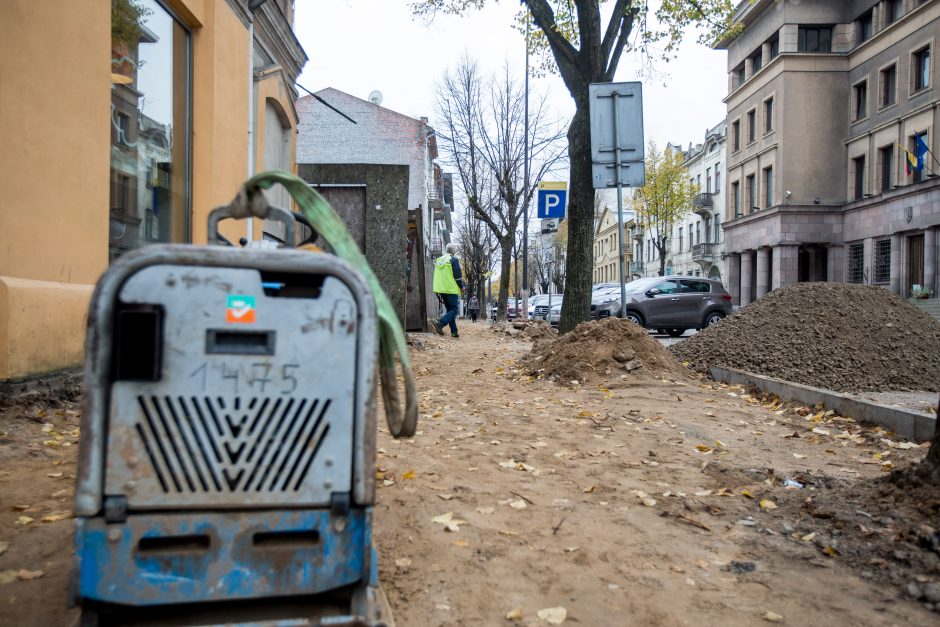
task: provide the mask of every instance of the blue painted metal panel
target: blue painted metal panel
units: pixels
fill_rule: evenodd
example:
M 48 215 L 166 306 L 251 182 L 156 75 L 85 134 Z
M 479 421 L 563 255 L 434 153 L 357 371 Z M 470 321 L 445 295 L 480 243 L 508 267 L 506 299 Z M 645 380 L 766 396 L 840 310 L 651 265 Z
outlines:
M 260 512 L 153 514 L 131 515 L 125 523 L 108 524 L 101 518 L 79 519 L 76 539 L 80 597 L 103 602 L 140 606 L 313 594 L 360 582 L 367 583 L 376 576 L 376 562 L 371 544 L 371 509 L 354 509 L 346 516 L 338 517 L 325 510 Z M 318 540 L 301 544 L 255 543 L 255 533 L 315 532 Z M 194 542 L 177 546 L 158 545 L 149 550 L 141 550 L 141 538 L 151 542 L 189 536 Z

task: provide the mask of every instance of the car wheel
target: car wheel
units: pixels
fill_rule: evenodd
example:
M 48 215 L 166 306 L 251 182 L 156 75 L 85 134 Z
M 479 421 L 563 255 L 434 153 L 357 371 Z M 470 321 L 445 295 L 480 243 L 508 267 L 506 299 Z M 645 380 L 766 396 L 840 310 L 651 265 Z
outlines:
M 715 311 L 707 314 L 704 319 L 702 327 L 706 328 L 716 324 L 722 320 L 726 316 L 721 312 Z
M 625 315 L 624 319 L 632 322 L 640 326 L 644 326 L 644 320 L 640 314 L 632 310 L 628 310 Z
M 666 335 L 667 333 L 667 329 L 663 328 L 660 328 L 656 330 L 657 333 L 661 335 Z
M 684 334 L 685 330 L 686 329 L 667 329 L 667 332 L 670 337 L 678 337 Z

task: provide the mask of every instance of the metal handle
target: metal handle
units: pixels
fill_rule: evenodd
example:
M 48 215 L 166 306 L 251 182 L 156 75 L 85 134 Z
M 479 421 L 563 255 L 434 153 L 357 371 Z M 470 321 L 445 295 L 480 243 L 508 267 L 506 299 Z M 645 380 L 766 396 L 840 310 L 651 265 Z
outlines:
M 231 203 L 216 208 L 211 211 L 208 218 L 208 245 L 220 245 L 220 240 L 218 232 L 218 224 L 221 220 L 229 218 L 236 219 L 254 218 L 278 220 L 285 225 L 285 246 L 292 247 L 295 240 L 295 222 L 292 212 L 270 205 L 261 189 L 255 188 L 249 191 L 243 186 Z

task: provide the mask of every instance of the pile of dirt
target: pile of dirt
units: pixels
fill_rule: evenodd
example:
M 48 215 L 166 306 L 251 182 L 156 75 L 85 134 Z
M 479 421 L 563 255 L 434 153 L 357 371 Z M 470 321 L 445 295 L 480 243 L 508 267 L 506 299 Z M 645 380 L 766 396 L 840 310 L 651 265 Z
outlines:
M 709 366 L 727 367 L 812 386 L 841 391 L 888 390 L 940 391 L 940 324 L 914 305 L 883 288 L 839 283 L 803 283 L 775 291 L 743 308 L 720 323 L 670 347 L 673 354 L 696 370 L 705 372 Z
M 581 323 L 571 332 L 551 341 L 537 342 L 522 364 L 527 374 L 565 383 L 573 381 L 582 382 L 597 375 L 604 376 L 616 373 L 674 378 L 688 376 L 688 371 L 676 361 L 674 357 L 642 328 L 630 322 L 614 318 Z

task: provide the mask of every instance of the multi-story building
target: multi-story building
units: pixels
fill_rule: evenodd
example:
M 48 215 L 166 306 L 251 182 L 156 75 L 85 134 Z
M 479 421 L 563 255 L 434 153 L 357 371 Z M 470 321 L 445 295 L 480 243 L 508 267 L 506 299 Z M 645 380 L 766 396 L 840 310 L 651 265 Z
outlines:
M 596 222 L 594 242 L 594 259 L 592 283 L 620 282 L 619 254 L 619 235 L 617 211 L 605 206 L 598 217 Z M 630 241 L 625 241 L 624 246 L 624 261 L 627 281 L 631 280 L 631 267 L 633 259 L 633 247 Z M 630 234 L 629 227 L 633 218 L 633 211 L 624 211 L 624 225 L 625 238 L 629 238 Z
M 684 153 L 686 167 L 692 184 L 699 190 L 688 213 L 674 223 L 671 236 L 667 243 L 668 248 L 666 273 L 690 275 L 719 279 L 723 279 L 721 270 L 724 250 L 724 240 L 721 229 L 723 206 L 721 191 L 725 176 L 725 154 L 726 125 L 724 121 L 706 131 L 704 143 L 691 145 Z
M 940 120 L 936 65 L 931 58 L 940 34 L 940 2 L 929 0 L 761 0 L 740 2 L 735 17 L 744 30 L 716 46 L 728 50 L 729 92 L 727 97 L 728 167 L 724 231 L 727 254 L 726 284 L 736 303 L 746 304 L 774 289 L 800 281 L 843 281 L 882 285 L 905 297 L 919 284 L 937 291 L 937 233 L 940 222 L 940 185 L 936 129 Z M 908 171 L 906 151 L 915 152 L 920 141 L 929 148 L 923 170 Z
M 367 101 L 333 88 L 327 88 L 297 100 L 299 123 L 297 158 L 300 176 L 316 187 L 338 211 L 376 273 L 398 312 L 404 313 L 402 322 L 408 330 L 424 330 L 429 315 L 436 311 L 437 303 L 431 290 L 432 259 L 441 253 L 450 236 L 453 187 L 451 177 L 436 164 L 437 152 L 436 136 L 427 118 L 415 119 L 380 106 L 380 94 L 373 92 L 373 100 Z
M 84 356 L 85 318 L 93 286 L 111 259 L 130 249 L 156 242 L 206 242 L 208 211 L 229 201 L 250 173 L 271 168 L 292 169 L 296 123 L 294 82 L 307 58 L 292 30 L 293 0 L 123 0 L 76 3 L 63 0 L 3 0 L 0 4 L 0 39 L 5 45 L 0 60 L 0 134 L 5 148 L 0 156 L 0 186 L 4 190 L 0 222 L 0 381 L 78 366 Z M 222 227 L 232 242 L 243 235 L 261 239 L 261 224 L 251 221 Z M 41 64 L 41 80 L 37 80 L 37 59 L 68 60 Z

